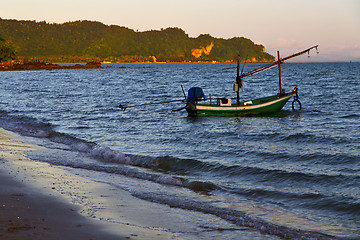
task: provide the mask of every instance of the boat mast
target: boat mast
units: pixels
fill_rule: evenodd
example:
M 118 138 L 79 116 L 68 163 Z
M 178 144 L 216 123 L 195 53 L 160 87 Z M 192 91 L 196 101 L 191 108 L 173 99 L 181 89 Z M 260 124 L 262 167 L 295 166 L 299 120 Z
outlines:
M 280 54 L 279 51 L 277 51 L 278 61 L 277 60 L 279 75 L 279 87 L 280 95 L 279 95 L 281 98 L 282 94 L 281 79 L 281 64 L 282 62 L 280 58 Z
M 240 56 L 238 56 L 237 65 L 237 71 L 236 84 L 237 86 L 235 87 L 234 85 L 234 90 L 236 91 L 237 95 L 237 105 L 240 105 L 240 98 L 239 94 L 240 80 L 241 82 L 240 75 Z

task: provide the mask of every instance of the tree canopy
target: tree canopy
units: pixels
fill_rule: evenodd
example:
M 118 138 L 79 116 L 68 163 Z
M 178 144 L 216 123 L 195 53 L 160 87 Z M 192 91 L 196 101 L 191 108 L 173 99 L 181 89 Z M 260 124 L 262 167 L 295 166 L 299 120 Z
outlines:
M 10 43 L 6 41 L 0 37 L 0 62 L 11 60 L 15 58 L 15 51 L 11 43 Z
M 101 61 L 105 60 L 113 62 L 143 62 L 147 61 L 170 62 L 209 61 L 236 61 L 238 54 L 243 59 L 251 59 L 252 61 L 263 62 L 273 61 L 274 57 L 264 51 L 264 46 L 253 43 L 249 38 L 237 37 L 229 39 L 216 38 L 204 33 L 196 38 L 189 37 L 181 28 L 170 28 L 140 32 L 125 27 L 113 25 L 109 26 L 99 22 L 87 21 L 66 22 L 61 24 L 31 21 L 7 20 L 0 18 L 0 36 L 12 42 L 18 57 L 23 60 L 40 60 L 56 62 L 76 62 Z M 0 41 L 0 46 L 6 41 Z

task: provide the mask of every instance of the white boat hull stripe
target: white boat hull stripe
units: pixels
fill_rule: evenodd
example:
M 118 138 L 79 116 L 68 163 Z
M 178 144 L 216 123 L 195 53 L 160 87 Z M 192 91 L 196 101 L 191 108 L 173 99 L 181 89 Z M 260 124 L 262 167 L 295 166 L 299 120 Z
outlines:
M 280 98 L 274 101 L 270 101 L 262 104 L 253 105 L 235 106 L 218 106 L 218 107 L 202 105 L 196 105 L 196 109 L 199 110 L 216 110 L 227 111 L 246 110 L 250 110 L 268 106 L 281 101 L 288 99 L 292 97 L 292 95 L 287 96 L 282 98 Z

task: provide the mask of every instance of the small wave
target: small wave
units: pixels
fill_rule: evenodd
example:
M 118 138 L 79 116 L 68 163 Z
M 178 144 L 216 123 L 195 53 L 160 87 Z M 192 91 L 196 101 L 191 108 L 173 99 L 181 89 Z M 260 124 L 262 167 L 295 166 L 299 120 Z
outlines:
M 346 185 L 352 183 L 356 181 L 356 175 L 352 174 L 345 175 L 343 174 L 332 174 L 316 173 L 300 171 L 295 171 L 280 169 L 272 169 L 264 168 L 253 166 L 235 166 L 227 167 L 223 166 L 217 168 L 223 176 L 235 178 L 248 179 L 252 179 L 255 181 L 267 181 L 278 184 L 313 184 L 317 184 L 327 186 L 332 184 L 337 185 L 342 184 Z
M 273 235 L 278 236 L 284 239 L 336 239 L 335 237 L 319 232 L 302 230 L 280 225 L 274 224 L 276 223 L 271 223 L 238 210 L 229 209 L 224 207 L 219 207 L 215 206 L 210 203 L 203 202 L 171 196 L 164 196 L 159 194 L 151 193 L 146 193 L 132 192 L 133 196 L 146 200 L 158 203 L 165 204 L 169 206 L 183 209 L 193 211 L 201 212 L 207 214 L 211 214 L 240 226 L 244 227 L 248 227 L 259 230 L 261 233 Z
M 102 159 L 103 161 L 115 163 L 119 163 L 131 165 L 133 163 L 132 162 L 129 157 L 126 156 L 122 153 L 113 151 L 113 150 L 108 147 L 95 145 L 95 146 L 91 148 L 90 152 L 91 156 L 93 156 Z
M 292 208 L 296 207 L 309 209 L 310 210 L 324 210 L 333 212 L 333 213 L 342 215 L 346 214 L 350 216 L 360 216 L 360 203 L 355 199 L 350 197 L 340 196 L 330 196 L 318 193 L 302 193 L 286 192 L 274 190 L 260 189 L 244 189 L 240 188 L 238 189 L 227 189 L 231 193 L 257 200 L 277 202 L 282 205 L 292 206 Z
M 355 182 L 354 174 L 350 173 L 346 174 L 337 174 L 313 173 L 301 171 L 291 171 L 280 169 L 271 169 L 252 166 L 228 166 L 218 163 L 203 162 L 195 159 L 184 159 L 167 156 L 160 157 L 140 156 L 131 156 L 131 158 L 133 165 L 144 168 L 152 169 L 152 170 L 168 174 L 174 174 L 190 178 L 194 176 L 199 177 L 204 176 L 208 177 L 211 175 L 218 177 L 223 177 L 235 179 L 240 179 L 249 178 L 255 181 L 268 181 L 283 184 L 313 184 L 315 183 L 324 186 L 344 184 L 345 185 Z M 334 163 L 329 162 L 334 157 L 337 159 L 342 158 L 342 156 L 325 156 L 324 158 L 317 156 L 309 155 L 301 156 L 302 160 L 308 162 L 315 161 L 319 162 L 319 159 L 324 159 L 324 163 L 331 164 L 337 163 L 338 161 L 334 159 Z M 209 185 L 197 186 L 195 183 L 186 187 L 188 187 L 194 190 L 203 188 L 209 191 L 217 189 L 217 187 Z M 343 164 L 349 161 L 356 161 L 357 158 L 346 155 L 341 162 Z
M 53 130 L 52 125 L 47 123 L 41 122 L 36 119 L 28 117 L 20 116 L 13 116 L 6 113 L 2 112 L 0 116 L 0 127 L 4 128 L 4 129 L 18 133 L 21 135 L 26 136 L 40 138 L 46 138 L 53 142 L 57 143 L 61 143 L 70 146 L 74 151 L 83 152 L 90 154 L 91 156 L 106 162 L 119 163 L 132 165 L 131 159 L 124 154 L 113 150 L 106 146 L 100 146 L 95 143 L 85 141 L 74 137 L 67 134 L 57 132 Z
M 210 182 L 192 181 L 191 181 L 185 186 L 192 190 L 196 192 L 204 192 L 202 193 L 210 192 L 214 190 L 218 189 L 220 188 L 216 185 Z
M 51 125 L 46 123 L 41 122 L 33 118 L 18 116 L 12 116 L 3 112 L 0 117 L 0 127 L 10 131 L 16 132 L 22 135 L 39 138 L 45 138 L 53 142 L 63 144 L 68 146 L 74 151 L 85 153 L 98 160 L 105 163 L 112 163 L 135 166 L 156 170 L 158 172 L 168 173 L 168 172 L 185 174 L 188 172 L 192 172 L 198 169 L 207 169 L 214 168 L 213 165 L 194 160 L 180 159 L 167 156 L 163 157 L 156 157 L 132 156 L 132 158 L 120 152 L 113 150 L 106 146 L 102 146 L 92 142 L 88 142 L 66 134 L 57 132 L 53 129 Z M 63 164 L 70 167 L 77 168 L 81 168 L 89 170 L 102 171 L 109 173 L 115 173 L 163 184 L 185 187 L 200 192 L 210 192 L 218 187 L 211 182 L 193 181 L 187 180 L 183 178 L 157 173 L 148 173 L 137 171 L 119 166 L 117 168 L 100 166 L 95 165 L 91 166 L 79 163 L 61 163 L 57 162 L 57 164 Z
M 280 182 L 286 180 L 296 182 L 327 182 L 336 181 L 337 183 L 344 181 L 343 176 L 336 176 L 314 175 L 302 173 L 288 172 L 277 170 L 262 169 L 254 167 L 228 166 L 203 162 L 192 159 L 183 159 L 166 156 L 162 157 L 150 157 L 130 156 L 114 150 L 106 146 L 102 146 L 76 138 L 67 134 L 56 132 L 50 124 L 44 123 L 32 118 L 17 116 L 11 116 L 6 113 L 2 113 L 0 117 L 0 127 L 27 136 L 50 139 L 50 141 L 67 145 L 74 151 L 84 153 L 104 163 L 114 163 L 119 165 L 105 166 L 107 165 L 91 165 L 79 162 L 69 163 L 55 163 L 70 167 L 123 175 L 162 184 L 187 188 L 196 192 L 209 193 L 215 190 L 224 190 L 223 186 L 219 186 L 210 181 L 193 180 L 183 177 L 172 176 L 166 173 L 175 173 L 185 175 L 189 174 L 195 176 L 199 173 L 211 173 L 222 176 L 233 176 L 248 177 L 266 179 L 268 178 L 272 180 L 276 179 Z M 254 191 L 244 191 L 243 194 L 253 198 L 261 197 L 261 195 L 271 198 L 277 197 L 281 197 L 281 194 L 265 191 L 267 190 L 258 190 Z M 342 200 L 332 200 L 328 198 L 326 203 L 311 201 L 308 204 L 316 204 L 312 207 L 321 209 L 326 207 L 333 208 Z M 352 204 L 344 201 L 350 205 L 338 211 L 349 212 L 359 207 L 358 203 Z M 157 171 L 151 172 L 141 171 L 131 166 L 137 166 L 151 169 Z M 291 196 L 285 195 L 283 199 L 299 199 L 299 196 Z
M 296 134 L 291 134 L 282 138 L 282 141 L 292 141 L 298 143 L 307 143 L 312 142 L 329 144 L 331 143 L 336 144 L 340 144 L 351 143 L 348 138 L 335 137 L 319 135 L 306 133 L 294 133 Z
M 349 197 L 345 197 L 341 199 L 339 197 L 331 196 L 324 196 L 317 194 L 302 194 L 301 199 L 305 201 L 302 204 L 302 206 L 308 208 L 318 210 L 326 210 L 331 211 L 338 214 L 340 213 L 342 215 L 347 214 L 347 215 L 356 217 L 360 216 L 360 202 L 358 202 L 354 199 Z
M 132 166 L 126 165 L 110 165 L 112 166 L 104 165 L 89 164 L 81 161 L 71 162 L 55 162 L 51 160 L 49 161 L 52 163 L 60 166 L 64 166 L 76 169 L 83 169 L 93 171 L 126 176 L 127 177 L 135 178 L 152 182 L 160 184 L 187 188 L 196 192 L 207 193 L 216 189 L 220 188 L 214 184 L 210 182 L 193 180 L 186 179 L 181 177 L 173 176 L 165 174 L 158 172 L 149 172 L 141 171 L 137 168 Z M 30 157 L 34 157 L 33 153 Z
M 51 126 L 52 125 L 41 122 L 36 119 L 28 117 L 22 116 L 12 116 L 1 110 L 0 115 L 0 127 L 10 131 L 16 132 L 20 134 L 25 136 L 36 137 L 45 138 L 43 137 L 48 137 L 51 130 Z
M 340 118 L 347 119 L 356 119 L 360 118 L 360 115 L 358 114 L 351 114 L 343 116 Z
M 299 159 L 301 159 L 301 161 L 306 162 L 309 164 L 318 164 L 320 163 L 326 165 L 338 165 L 343 166 L 346 164 L 350 164 L 357 163 L 359 158 L 355 153 L 355 155 L 343 153 L 307 153 L 309 154 L 303 153 L 305 154 L 299 155 Z
M 315 136 L 309 134 L 299 133 L 294 133 L 296 134 L 292 134 L 285 137 L 284 140 L 290 140 L 288 141 L 295 140 L 310 140 L 314 138 Z
M 337 182 L 342 181 L 344 176 L 336 176 L 318 175 L 299 172 L 288 172 L 280 170 L 271 170 L 254 167 L 234 166 L 226 166 L 219 163 L 210 163 L 192 159 L 182 159 L 168 156 L 156 157 L 126 155 L 118 151 L 115 151 L 108 147 L 99 145 L 95 143 L 82 140 L 67 134 L 56 132 L 53 128 L 51 124 L 41 122 L 36 119 L 22 116 L 13 116 L 6 113 L 2 112 L 0 116 L 0 127 L 10 131 L 16 132 L 22 135 L 40 138 L 46 138 L 53 142 L 64 144 L 71 147 L 72 150 L 89 154 L 90 156 L 107 163 L 114 163 L 130 165 L 142 167 L 165 173 L 174 173 L 180 175 L 191 175 L 195 176 L 201 173 L 210 173 L 221 176 L 250 176 L 254 177 L 259 176 L 272 179 L 289 180 L 304 182 L 327 182 L 334 178 Z M 307 161 L 314 159 L 326 159 L 327 162 L 332 156 L 305 155 L 300 156 Z M 351 161 L 357 160 L 349 156 L 343 156 L 344 160 Z M 210 189 L 213 187 L 204 187 Z
M 216 165 L 211 164 L 192 159 L 184 159 L 168 156 L 153 157 L 145 156 L 138 156 L 132 155 L 132 159 L 135 165 L 142 167 L 149 168 L 158 171 L 168 173 L 173 173 L 182 175 L 193 174 L 199 171 L 210 171 L 216 167 Z

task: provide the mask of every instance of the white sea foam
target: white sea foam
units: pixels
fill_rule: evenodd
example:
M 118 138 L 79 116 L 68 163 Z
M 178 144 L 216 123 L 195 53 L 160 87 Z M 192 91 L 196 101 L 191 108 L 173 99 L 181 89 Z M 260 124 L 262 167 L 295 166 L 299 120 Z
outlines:
M 91 155 L 100 159 L 104 161 L 109 162 L 125 164 L 131 165 L 132 163 L 131 159 L 124 154 L 120 152 L 116 152 L 108 147 L 106 146 L 101 146 L 95 145 L 90 151 L 90 153 Z
M 178 186 L 183 186 L 183 182 L 178 178 L 173 177 L 169 176 L 160 176 L 158 177 L 156 182 L 163 184 Z

